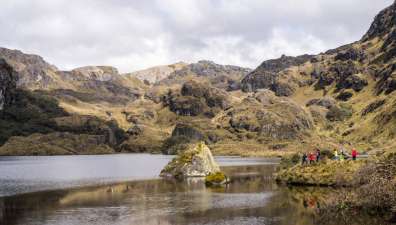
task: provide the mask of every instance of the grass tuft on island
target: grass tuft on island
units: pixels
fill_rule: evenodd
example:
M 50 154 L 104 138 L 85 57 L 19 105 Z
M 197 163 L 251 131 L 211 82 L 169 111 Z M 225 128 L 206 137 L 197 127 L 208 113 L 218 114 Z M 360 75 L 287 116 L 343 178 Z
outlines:
M 229 180 L 227 176 L 222 172 L 218 172 L 210 174 L 209 175 L 205 177 L 205 184 L 208 186 L 216 186 L 225 184 L 229 182 Z
M 334 161 L 326 160 L 325 162 L 310 164 L 312 165 L 295 165 L 291 167 L 286 168 L 282 170 L 276 174 L 276 180 L 283 183 L 294 185 L 319 186 L 352 186 L 354 183 L 354 178 L 356 173 L 366 162 L 362 160 L 360 161 Z

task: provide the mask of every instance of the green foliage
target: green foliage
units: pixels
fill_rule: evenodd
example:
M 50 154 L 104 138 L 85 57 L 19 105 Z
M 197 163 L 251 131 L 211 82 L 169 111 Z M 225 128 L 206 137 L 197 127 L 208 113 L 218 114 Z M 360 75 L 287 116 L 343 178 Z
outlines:
M 51 97 L 38 92 L 30 92 L 22 90 L 17 90 L 15 97 L 15 102 L 11 105 L 3 110 L 0 115 L 0 145 L 4 143 L 12 136 L 27 136 L 33 133 L 48 133 L 54 131 L 56 124 L 51 118 L 68 115 L 63 109 L 58 106 L 58 101 Z
M 293 166 L 300 163 L 302 160 L 302 155 L 300 153 L 296 153 L 291 155 L 282 157 L 281 162 L 281 166 L 284 168 L 292 167 Z

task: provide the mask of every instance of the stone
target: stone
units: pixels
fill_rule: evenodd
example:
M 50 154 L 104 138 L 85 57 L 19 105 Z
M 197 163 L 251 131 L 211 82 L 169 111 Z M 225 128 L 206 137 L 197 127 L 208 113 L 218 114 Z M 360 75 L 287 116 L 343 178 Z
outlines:
M 347 101 L 353 97 L 353 93 L 352 93 L 348 91 L 345 91 L 341 92 L 341 93 L 337 95 L 336 99 L 342 101 Z
M 161 177 L 176 178 L 199 177 L 205 177 L 211 174 L 215 173 L 220 172 L 220 166 L 216 163 L 208 146 L 206 146 L 204 142 L 199 142 L 201 143 L 192 144 L 183 152 L 178 155 L 169 163 L 165 167 L 160 174 Z

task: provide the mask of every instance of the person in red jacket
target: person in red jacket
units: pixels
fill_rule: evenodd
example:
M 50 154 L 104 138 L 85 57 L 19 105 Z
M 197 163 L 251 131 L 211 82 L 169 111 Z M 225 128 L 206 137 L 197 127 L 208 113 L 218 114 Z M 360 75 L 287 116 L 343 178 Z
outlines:
M 315 158 L 316 158 L 314 153 L 312 152 L 310 152 L 309 155 L 309 163 L 311 164 L 315 162 Z
M 351 156 L 352 154 L 352 159 L 355 160 L 356 160 L 357 156 L 357 154 L 358 154 L 356 149 L 354 147 L 352 150 Z

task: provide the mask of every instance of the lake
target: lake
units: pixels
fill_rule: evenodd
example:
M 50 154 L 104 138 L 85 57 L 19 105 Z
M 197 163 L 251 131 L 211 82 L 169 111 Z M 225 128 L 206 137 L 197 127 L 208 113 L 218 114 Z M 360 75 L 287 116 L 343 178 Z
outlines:
M 335 190 L 323 188 L 293 188 L 277 185 L 272 178 L 277 169 L 277 160 L 257 158 L 216 157 L 224 172 L 231 177 L 232 181 L 228 186 L 213 188 L 206 188 L 202 179 L 190 179 L 183 181 L 158 179 L 159 172 L 173 156 L 141 154 L 126 154 L 123 155 L 30 157 L 0 157 L 0 194 L 0 224 L 11 225 L 84 225 L 88 224 L 101 225 L 124 225 L 145 224 L 149 225 L 208 224 L 226 225 L 231 224 L 270 224 L 289 225 L 300 224 L 304 225 L 325 224 L 387 224 L 367 216 L 337 218 L 323 222 L 317 215 L 321 200 Z

